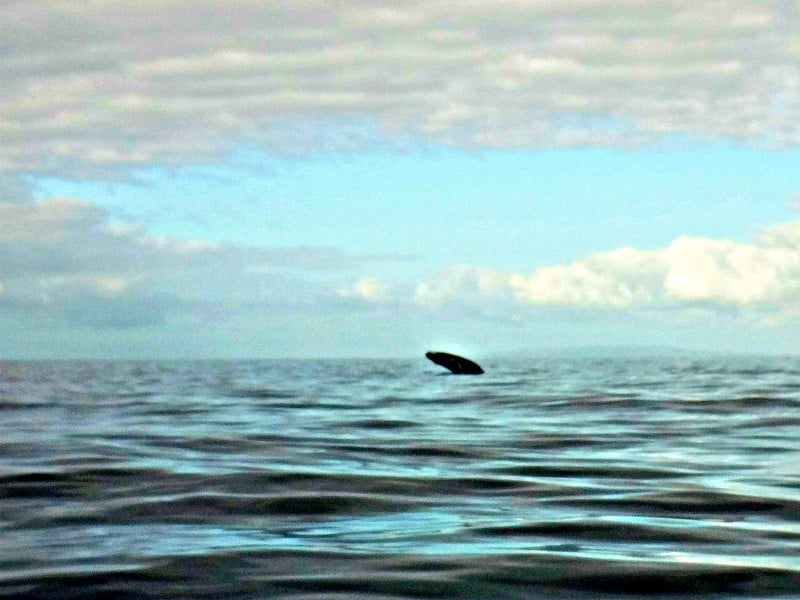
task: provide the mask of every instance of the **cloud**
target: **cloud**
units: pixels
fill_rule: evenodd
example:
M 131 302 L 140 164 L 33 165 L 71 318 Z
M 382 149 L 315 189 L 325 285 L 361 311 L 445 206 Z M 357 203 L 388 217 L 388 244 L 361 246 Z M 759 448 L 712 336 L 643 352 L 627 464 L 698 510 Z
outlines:
M 239 144 L 251 144 L 279 152 L 305 152 L 358 147 L 381 139 L 399 142 L 431 141 L 473 148 L 563 146 L 581 144 L 630 146 L 677 133 L 771 145 L 798 144 L 800 133 L 800 11 L 796 3 L 776 0 L 683 1 L 675 0 L 468 0 L 457 4 L 441 1 L 331 3 L 324 0 L 281 2 L 189 0 L 163 3 L 46 0 L 3 3 L 0 20 L 8 33 L 0 82 L 0 170 L 68 174 L 145 164 L 184 164 L 205 161 Z
M 792 210 L 800 212 L 800 192 L 796 192 L 792 194 L 788 202 L 789 206 Z
M 624 248 L 592 254 L 570 264 L 544 267 L 528 275 L 465 267 L 445 272 L 417 285 L 415 299 L 418 304 L 436 306 L 458 303 L 494 305 L 501 303 L 534 306 L 564 306 L 618 310 L 645 309 L 703 308 L 714 310 L 735 310 L 772 319 L 800 312 L 800 221 L 780 225 L 761 231 L 753 244 L 684 236 L 675 239 L 668 247 L 651 251 Z
M 151 236 L 137 225 L 111 223 L 106 212 L 90 203 L 73 199 L 52 199 L 36 203 L 0 202 L 0 301 L 3 313 L 34 314 L 41 319 L 58 320 L 81 326 L 124 328 L 163 323 L 170 318 L 219 319 L 252 310 L 299 311 L 313 307 L 319 310 L 338 301 L 326 291 L 351 270 L 395 258 L 382 255 L 358 255 L 327 248 L 262 248 Z M 378 283 L 365 279 L 354 288 L 364 299 L 379 300 L 384 291 Z
M 337 293 L 341 298 L 355 300 L 360 300 L 372 303 L 379 303 L 384 302 L 389 298 L 390 288 L 389 284 L 381 280 L 374 278 L 363 278 L 350 285 L 339 289 Z
M 420 283 L 415 290 L 415 301 L 421 305 L 436 306 L 446 304 L 454 301 L 467 302 L 474 302 L 486 297 L 490 297 L 498 300 L 508 296 L 510 275 L 489 270 L 465 266 L 461 266 L 441 273 L 436 277 Z
M 13 174 L 0 172 L 0 202 L 9 203 L 16 203 L 29 202 L 33 199 L 30 187 L 20 176 Z

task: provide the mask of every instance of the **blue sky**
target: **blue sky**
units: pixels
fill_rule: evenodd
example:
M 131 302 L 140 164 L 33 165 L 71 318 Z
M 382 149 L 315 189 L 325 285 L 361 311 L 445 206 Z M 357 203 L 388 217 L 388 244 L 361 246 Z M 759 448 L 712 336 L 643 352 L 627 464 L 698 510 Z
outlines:
M 37 180 L 36 197 L 68 196 L 86 199 L 107 209 L 118 218 L 146 224 L 148 231 L 157 235 L 259 245 L 300 246 L 313 243 L 364 252 L 405 253 L 442 266 L 464 263 L 502 269 L 531 269 L 575 260 L 588 253 L 628 245 L 652 250 L 682 235 L 750 240 L 755 230 L 796 217 L 791 201 L 800 184 L 798 150 L 780 152 L 730 145 L 693 144 L 672 150 L 642 149 L 631 151 L 592 148 L 516 151 L 498 150 L 467 153 L 458 149 L 432 148 L 403 153 L 369 152 L 278 160 L 259 152 L 204 168 L 150 169 L 138 173 L 136 182 L 80 181 L 53 179 Z
M 291 4 L 237 1 L 174 3 L 170 10 L 132 3 L 19 3 L 0 8 L 0 22 L 9 26 L 8 73 L 0 79 L 0 216 L 0 358 L 137 357 L 413 356 L 438 347 L 482 356 L 524 348 L 534 351 L 585 345 L 661 345 L 716 351 L 796 353 L 800 330 L 800 52 L 797 7 L 790 3 L 737 0 L 720 13 L 718 3 L 638 2 L 467 2 L 455 13 L 441 3 L 356 2 L 341 9 L 313 0 Z

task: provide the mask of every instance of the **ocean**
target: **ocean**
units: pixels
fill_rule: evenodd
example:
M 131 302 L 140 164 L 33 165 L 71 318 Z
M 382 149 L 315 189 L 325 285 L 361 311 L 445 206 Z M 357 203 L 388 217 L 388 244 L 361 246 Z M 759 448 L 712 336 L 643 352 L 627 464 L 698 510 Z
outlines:
M 295 600 L 437 598 L 468 599 L 553 598 L 800 598 L 800 358 L 700 356 L 605 358 L 555 357 L 482 360 L 485 376 L 454 376 L 426 360 L 94 361 L 0 362 L 0 598 L 278 598 Z

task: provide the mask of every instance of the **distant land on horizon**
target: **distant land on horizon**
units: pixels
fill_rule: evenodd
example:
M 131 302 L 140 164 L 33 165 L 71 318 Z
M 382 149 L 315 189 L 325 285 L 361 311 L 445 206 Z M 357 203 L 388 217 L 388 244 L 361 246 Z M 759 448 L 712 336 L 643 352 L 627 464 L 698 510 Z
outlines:
M 637 358 L 697 357 L 702 356 L 751 356 L 755 357 L 800 356 L 800 353 L 787 354 L 741 350 L 742 351 L 712 349 L 705 350 L 674 346 L 650 345 L 587 345 L 581 346 L 546 347 L 539 348 L 525 347 L 513 350 L 486 354 L 483 360 L 494 360 L 508 358 L 541 358 L 552 357 L 575 358 Z M 477 353 L 476 357 L 481 358 Z

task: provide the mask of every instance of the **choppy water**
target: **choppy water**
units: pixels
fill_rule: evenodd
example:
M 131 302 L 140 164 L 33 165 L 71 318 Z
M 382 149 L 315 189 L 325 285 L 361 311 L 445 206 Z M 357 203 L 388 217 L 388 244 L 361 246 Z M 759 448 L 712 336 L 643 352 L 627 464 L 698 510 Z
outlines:
M 796 359 L 694 358 L 623 360 L 557 359 L 484 362 L 486 376 L 452 377 L 426 361 L 84 362 L 5 363 L 0 366 L 0 597 L 216 598 L 556 598 L 661 596 L 800 597 L 800 361 Z

